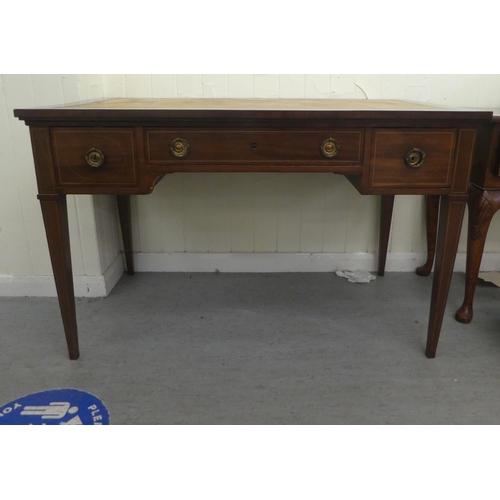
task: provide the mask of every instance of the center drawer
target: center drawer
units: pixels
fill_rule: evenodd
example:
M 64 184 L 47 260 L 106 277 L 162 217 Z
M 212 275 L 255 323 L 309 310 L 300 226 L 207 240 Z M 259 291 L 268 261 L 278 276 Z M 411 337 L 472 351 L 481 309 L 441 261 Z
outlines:
M 169 164 L 173 163 L 204 164 L 222 163 L 226 162 L 251 164 L 253 162 L 316 164 L 357 165 L 362 162 L 364 129 L 307 131 L 242 131 L 220 130 L 216 131 L 198 130 L 154 130 L 150 129 L 145 131 L 146 161 L 151 164 Z

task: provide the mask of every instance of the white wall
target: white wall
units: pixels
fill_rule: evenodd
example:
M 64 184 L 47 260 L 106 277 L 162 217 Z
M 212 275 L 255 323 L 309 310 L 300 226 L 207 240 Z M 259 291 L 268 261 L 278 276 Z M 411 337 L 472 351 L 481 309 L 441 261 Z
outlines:
M 379 197 L 360 196 L 343 177 L 327 174 L 221 174 L 175 174 L 164 177 L 152 195 L 133 198 L 133 229 L 137 271 L 179 270 L 186 271 L 331 270 L 336 268 L 359 267 L 374 270 L 377 244 Z M 24 124 L 13 117 L 13 108 L 66 103 L 104 97 L 205 97 L 406 99 L 434 104 L 464 107 L 500 107 L 500 75 L 0 75 L 0 295 L 54 295 L 50 265 L 38 200 L 28 130 Z M 102 295 L 107 294 L 123 270 L 118 244 L 119 235 L 114 200 L 108 196 L 69 196 L 69 204 L 73 262 L 77 295 Z M 423 257 L 425 246 L 422 196 L 397 196 L 387 269 L 411 271 Z M 500 221 L 494 218 L 486 246 L 485 268 L 496 268 L 500 253 Z M 463 230 L 459 251 L 465 251 L 465 235 Z M 458 265 L 463 267 L 464 257 L 459 255 Z
M 0 295 L 55 295 L 55 289 L 39 204 L 36 197 L 37 191 L 28 127 L 13 117 L 13 108 L 69 103 L 85 99 L 99 98 L 104 92 L 104 80 L 101 76 L 93 77 L 74 75 L 0 75 Z M 107 290 L 103 273 L 107 271 L 118 252 L 117 238 L 113 241 L 107 238 L 104 245 L 98 243 L 97 232 L 108 232 L 116 213 L 109 208 L 109 200 L 93 200 L 91 196 L 69 197 L 68 202 L 73 268 L 75 275 L 75 287 L 78 295 L 104 295 Z

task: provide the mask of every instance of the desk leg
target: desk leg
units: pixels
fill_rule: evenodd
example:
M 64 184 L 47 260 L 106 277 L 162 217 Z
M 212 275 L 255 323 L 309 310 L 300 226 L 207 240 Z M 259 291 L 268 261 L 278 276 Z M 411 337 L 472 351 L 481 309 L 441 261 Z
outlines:
M 468 203 L 469 213 L 469 221 L 467 247 L 466 278 L 466 283 L 464 300 L 462 305 L 457 311 L 455 317 L 459 322 L 466 323 L 470 323 L 473 316 L 473 302 L 476 286 L 488 229 L 491 221 L 496 212 L 500 209 L 500 191 L 484 191 L 472 185 L 469 189 L 469 199 Z
M 117 195 L 117 203 L 122 236 L 126 264 L 127 274 L 132 275 L 134 274 L 133 250 L 132 239 L 131 219 L 130 196 L 128 195 Z
M 416 274 L 423 276 L 427 276 L 431 273 L 432 267 L 434 263 L 438 221 L 440 195 L 425 195 L 426 221 L 427 254 L 427 260 L 425 264 L 416 269 Z
M 37 195 L 40 201 L 54 276 L 70 359 L 74 360 L 79 358 L 79 350 L 73 281 L 70 246 L 66 195 Z
M 436 260 L 432 292 L 426 351 L 426 355 L 429 359 L 435 357 L 442 324 L 456 256 L 466 201 L 465 197 L 442 196 L 440 209 Z
M 378 276 L 384 276 L 385 270 L 388 247 L 393 210 L 395 195 L 381 195 L 381 210 L 380 225 L 379 244 L 378 267 Z

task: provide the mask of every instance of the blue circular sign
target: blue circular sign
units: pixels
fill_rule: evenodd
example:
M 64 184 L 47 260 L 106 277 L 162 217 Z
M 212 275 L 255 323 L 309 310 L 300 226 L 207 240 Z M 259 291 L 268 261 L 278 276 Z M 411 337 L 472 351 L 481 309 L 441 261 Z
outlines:
M 74 389 L 53 389 L 24 396 L 0 407 L 0 425 L 109 425 L 109 412 L 101 400 L 89 393 Z

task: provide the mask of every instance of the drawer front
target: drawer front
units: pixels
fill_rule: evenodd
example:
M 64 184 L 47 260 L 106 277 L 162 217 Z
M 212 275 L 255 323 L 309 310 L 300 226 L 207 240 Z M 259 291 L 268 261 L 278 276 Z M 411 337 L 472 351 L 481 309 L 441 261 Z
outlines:
M 371 161 L 371 187 L 448 187 L 452 183 L 456 133 L 456 129 L 414 130 L 377 129 L 374 133 Z
M 137 164 L 135 151 L 133 129 L 81 129 L 53 128 L 52 133 L 52 140 L 55 166 L 59 186 L 132 186 L 137 184 Z M 90 165 L 85 157 L 89 156 Z M 98 164 L 102 161 L 102 165 Z
M 151 164 L 183 164 L 211 164 L 228 162 L 249 164 L 267 162 L 271 163 L 324 164 L 359 165 L 362 161 L 364 129 L 348 130 L 304 131 L 234 131 L 164 130 L 147 130 L 145 140 L 147 161 Z M 181 139 L 188 144 L 188 153 L 182 157 L 175 156 L 170 147 L 175 139 Z M 339 150 L 331 157 L 326 157 L 321 150 L 322 144 L 329 139 L 335 139 L 325 145 L 326 153 L 332 152 L 332 145 Z

